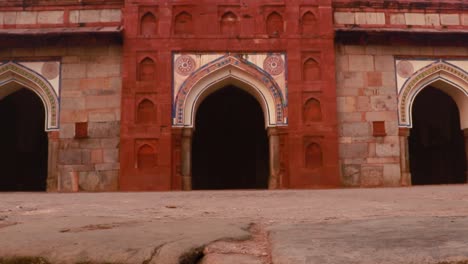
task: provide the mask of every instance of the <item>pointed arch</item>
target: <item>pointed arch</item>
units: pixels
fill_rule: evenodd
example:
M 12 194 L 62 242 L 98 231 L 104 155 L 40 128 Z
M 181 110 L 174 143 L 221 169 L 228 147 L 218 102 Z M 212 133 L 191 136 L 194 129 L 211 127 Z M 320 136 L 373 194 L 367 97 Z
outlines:
M 138 150 L 137 157 L 137 168 L 140 169 L 149 169 L 153 168 L 157 166 L 157 156 L 156 152 L 154 148 L 147 144 L 143 144 Z
M 155 35 L 158 33 L 158 21 L 155 15 L 151 12 L 147 12 L 141 17 L 140 24 L 140 35 L 146 36 L 150 36 Z
M 284 31 L 284 22 L 282 17 L 278 12 L 274 11 L 268 15 L 266 22 L 266 26 L 267 34 L 271 36 L 277 36 L 281 35 Z
M 322 121 L 322 113 L 320 101 L 314 98 L 309 98 L 306 102 L 304 106 L 303 119 L 304 117 L 304 123 L 309 123 Z
M 204 98 L 215 91 L 227 85 L 234 85 L 248 92 L 257 99 L 262 107 L 265 117 L 265 123 L 267 127 L 287 125 L 287 103 L 278 85 L 270 75 L 261 69 L 237 56 L 226 55 L 213 61 L 192 74 L 182 85 L 176 96 L 175 105 L 173 111 L 174 125 L 178 126 L 193 127 L 196 110 Z
M 138 105 L 137 108 L 137 112 L 136 123 L 139 124 L 149 124 L 156 123 L 157 119 L 156 110 L 156 108 L 154 104 L 151 100 L 147 99 L 143 99 Z
M 399 93 L 398 98 L 398 111 L 399 125 L 402 127 L 412 127 L 412 106 L 416 97 L 421 90 L 430 85 L 445 92 L 453 98 L 459 108 L 461 127 L 463 129 L 468 128 L 468 73 L 457 67 L 443 61 L 438 61 L 428 66 L 413 74 L 405 83 Z
M 310 11 L 308 11 L 304 13 L 301 20 L 301 25 L 302 33 L 304 34 L 308 34 L 315 33 L 317 30 L 317 21 L 316 16 Z
M 45 122 L 45 130 L 48 131 L 59 130 L 59 97 L 50 83 L 42 76 L 26 67 L 14 62 L 9 62 L 0 66 L 0 99 L 22 88 L 26 88 L 31 90 L 37 94 L 42 101 L 44 105 L 46 121 Z
M 144 59 L 140 61 L 138 71 L 138 80 L 141 81 L 150 81 L 155 79 L 156 66 L 154 60 L 149 57 L 145 57 Z
M 224 13 L 222 17 L 221 18 L 221 26 L 220 24 L 222 34 L 233 35 L 238 34 L 240 30 L 239 27 L 239 23 L 238 18 L 233 12 L 229 11 L 225 13 Z
M 311 143 L 307 145 L 305 152 L 305 167 L 309 169 L 314 169 L 319 168 L 323 166 L 323 157 L 322 150 L 319 144 L 315 143 Z
M 186 11 L 182 11 L 175 17 L 174 24 L 174 34 L 193 34 L 193 24 L 192 15 Z
M 307 58 L 304 63 L 303 66 L 303 79 L 306 81 L 314 81 L 321 80 L 321 69 L 319 63 L 313 58 Z

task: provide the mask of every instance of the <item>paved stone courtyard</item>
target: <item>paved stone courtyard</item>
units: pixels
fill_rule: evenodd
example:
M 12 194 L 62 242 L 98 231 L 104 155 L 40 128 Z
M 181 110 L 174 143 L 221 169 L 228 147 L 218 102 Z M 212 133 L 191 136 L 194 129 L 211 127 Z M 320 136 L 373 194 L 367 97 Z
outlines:
M 468 185 L 450 185 L 403 188 L 347 189 L 292 191 L 217 191 L 126 193 L 79 193 L 75 194 L 41 193 L 0 193 L 0 263 L 11 263 L 12 258 L 25 257 L 41 257 L 45 263 L 187 263 L 218 264 L 231 263 L 242 264 L 389 263 L 464 263 L 468 258 Z

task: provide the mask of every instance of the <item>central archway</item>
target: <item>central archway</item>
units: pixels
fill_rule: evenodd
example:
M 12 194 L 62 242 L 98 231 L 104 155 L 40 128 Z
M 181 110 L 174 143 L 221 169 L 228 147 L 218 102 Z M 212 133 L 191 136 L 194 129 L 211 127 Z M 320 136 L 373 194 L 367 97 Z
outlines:
M 222 88 L 210 94 L 201 102 L 196 113 L 192 150 L 192 189 L 264 189 L 268 188 L 269 170 L 268 136 L 266 131 L 263 111 L 256 98 L 240 88 L 231 85 Z
M 48 138 L 47 134 L 44 130 L 45 116 L 45 111 L 44 106 L 40 98 L 33 91 L 23 88 L 0 100 L 0 119 L 4 125 L 0 131 L 0 167 L 2 171 L 0 174 L 0 191 L 46 191 L 47 183 L 48 149 Z
M 463 131 L 460 128 L 460 117 L 458 108 L 455 102 L 449 95 L 438 89 L 429 86 L 423 89 L 417 96 L 414 101 L 412 110 L 413 126 L 410 133 L 409 140 L 410 167 L 413 185 L 442 184 L 466 183 L 465 171 L 466 167 L 465 147 Z

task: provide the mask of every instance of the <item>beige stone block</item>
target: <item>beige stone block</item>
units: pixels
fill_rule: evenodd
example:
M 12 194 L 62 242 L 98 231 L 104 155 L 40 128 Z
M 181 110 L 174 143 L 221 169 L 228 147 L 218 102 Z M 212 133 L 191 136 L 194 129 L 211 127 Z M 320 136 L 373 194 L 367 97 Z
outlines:
M 405 19 L 405 15 L 403 14 L 391 14 L 390 17 L 390 24 L 395 25 L 405 25 L 406 23 Z
M 373 187 L 382 186 L 383 184 L 383 166 L 373 165 L 363 165 L 361 168 L 361 186 L 366 187 Z
M 465 26 L 468 26 L 468 14 L 462 14 L 461 17 L 461 24 Z
M 342 168 L 342 182 L 344 186 L 351 187 L 355 187 L 359 186 L 361 170 L 361 165 L 357 164 L 350 164 L 348 165 L 343 165 Z
M 349 55 L 349 62 L 350 66 L 353 71 L 373 71 L 374 69 L 374 61 L 373 56 L 369 55 Z
M 427 27 L 428 26 L 439 26 L 440 24 L 439 14 L 425 14 L 425 19 Z
M 373 121 L 393 121 L 397 120 L 397 112 L 395 111 L 380 111 L 378 112 L 367 112 L 365 113 L 365 117 L 366 121 L 372 122 Z
M 15 12 L 5 12 L 3 16 L 3 23 L 6 25 L 11 25 L 16 24 L 17 13 Z
M 63 121 L 60 125 L 59 136 L 59 138 L 63 139 L 68 138 L 73 138 L 75 134 L 75 124 L 73 123 L 63 123 Z
M 400 165 L 398 164 L 384 164 L 383 167 L 383 177 L 384 185 L 392 187 L 396 186 L 400 186 L 400 182 L 401 174 Z
M 355 15 L 355 23 L 359 25 L 360 24 L 366 24 L 366 13 L 362 12 L 356 12 Z
M 62 79 L 62 86 L 61 84 L 62 89 L 72 90 L 76 90 L 80 89 L 80 79 L 69 79 L 66 78 Z
M 367 157 L 368 153 L 368 144 L 366 143 L 352 143 L 350 144 L 340 144 L 339 148 L 340 158 L 363 158 Z
M 81 190 L 90 192 L 97 191 L 99 190 L 100 176 L 97 172 L 93 171 L 89 171 L 91 172 L 80 172 L 79 177 L 79 186 Z
M 87 120 L 87 114 L 85 110 L 83 109 L 77 110 L 73 110 L 61 109 L 60 118 L 60 120 L 63 124 L 63 122 L 67 123 L 86 122 Z
M 86 65 L 82 64 L 66 64 L 62 65 L 62 78 L 67 79 L 82 78 L 86 77 Z
M 115 121 L 116 119 L 114 113 L 115 112 L 90 112 L 89 115 L 88 120 L 91 122 L 100 122 L 111 121 Z
M 371 96 L 371 105 L 373 110 L 380 111 L 396 111 L 397 107 L 397 100 L 396 96 L 388 95 L 380 95 L 376 96 Z
M 337 108 L 338 112 L 355 112 L 356 110 L 356 101 L 355 97 L 338 97 L 337 100 Z
M 362 88 L 364 85 L 364 79 L 363 72 L 345 72 L 342 74 L 340 74 L 342 78 L 343 86 L 345 88 Z
M 91 163 L 95 164 L 102 163 L 103 163 L 103 150 L 101 149 L 93 149 L 91 152 Z
M 334 20 L 335 24 L 355 24 L 355 17 L 353 12 L 335 12 L 334 15 Z
M 392 90 L 392 94 L 396 94 L 397 90 L 396 89 L 396 78 L 394 70 L 394 68 L 391 70 L 382 72 L 382 86 L 391 88 Z M 391 66 L 394 67 L 394 63 L 392 63 Z
M 377 55 L 375 56 L 374 57 L 374 63 L 375 69 L 376 71 L 387 72 L 393 72 L 395 68 L 394 63 L 394 57 L 390 55 Z
M 366 54 L 366 46 L 362 45 L 346 45 L 345 47 L 344 45 L 345 54 L 358 55 L 362 55 Z
M 3 25 L 4 23 L 4 12 L 0 12 L 0 25 Z
M 358 122 L 354 123 L 344 123 L 340 125 L 340 136 L 353 137 L 363 137 L 370 136 L 370 128 L 369 123 L 365 122 Z
M 364 111 L 368 111 L 371 109 L 370 102 L 370 98 L 367 96 L 358 96 L 356 100 L 356 110 L 359 111 L 363 112 Z
M 72 98 L 62 97 L 60 102 L 61 108 L 61 109 L 68 110 L 80 110 L 85 109 L 85 99 L 83 98 Z
M 444 25 L 460 25 L 460 19 L 459 14 L 441 14 L 440 16 L 441 24 Z
M 60 24 L 64 23 L 64 11 L 41 11 L 39 12 L 38 13 L 38 23 L 43 24 Z
M 362 120 L 362 114 L 359 112 L 349 112 L 351 113 L 343 112 L 338 112 L 338 119 L 340 123 L 359 122 L 363 121 Z
M 79 13 L 79 23 L 85 23 L 96 22 L 100 22 L 100 20 L 101 10 L 80 10 Z
M 37 12 L 33 11 L 19 11 L 21 12 L 17 12 L 16 23 L 16 24 L 21 25 L 25 25 L 36 24 L 37 22 Z
M 377 143 L 376 146 L 376 154 L 378 157 L 382 157 L 399 156 L 399 144 L 397 143 Z
M 103 152 L 103 159 L 104 163 L 115 163 L 119 162 L 119 150 L 117 149 L 104 149 Z
M 101 144 L 100 139 L 86 138 L 88 139 L 81 139 L 79 143 L 79 147 L 83 149 L 99 149 L 101 148 Z
M 103 9 L 105 10 L 101 10 L 100 22 L 120 22 L 121 20 L 121 10 L 119 9 Z
M 96 64 L 92 63 L 94 64 L 88 64 L 86 68 L 87 68 L 87 77 L 92 77 L 90 78 L 97 77 L 111 77 L 120 76 L 120 64 Z
M 426 24 L 425 19 L 425 14 L 421 13 L 405 13 L 405 19 L 406 25 L 417 25 L 422 26 Z
M 380 12 L 367 12 L 366 15 L 366 24 L 377 25 L 384 25 L 385 23 L 385 14 Z
M 79 12 L 81 11 L 77 10 L 73 10 L 69 12 L 69 19 L 71 23 L 79 23 Z
M 455 56 L 464 56 L 468 55 L 467 47 L 452 47 L 448 46 L 450 47 L 440 47 L 434 48 L 434 55 L 441 56 L 450 56 L 448 55 Z

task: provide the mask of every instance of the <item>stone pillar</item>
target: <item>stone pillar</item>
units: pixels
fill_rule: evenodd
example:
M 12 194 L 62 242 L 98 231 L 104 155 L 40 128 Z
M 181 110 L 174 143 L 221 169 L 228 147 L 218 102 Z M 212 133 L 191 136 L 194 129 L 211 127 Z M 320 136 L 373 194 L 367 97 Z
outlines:
M 280 141 L 279 134 L 277 128 L 271 127 L 273 128 L 268 128 L 269 148 L 269 165 L 270 173 L 268 187 L 270 189 L 275 189 L 279 188 L 280 176 L 280 149 L 279 144 L 280 146 Z
M 59 131 L 52 131 L 48 133 L 48 158 L 47 181 L 47 192 L 54 192 L 59 191 L 59 182 L 61 180 L 57 178 L 58 173 L 58 169 L 57 165 L 59 145 Z
M 463 129 L 465 145 L 466 160 L 467 160 L 466 162 L 467 166 L 465 170 L 466 180 L 467 184 L 468 182 L 468 128 L 464 128 L 466 129 Z
M 191 166 L 192 139 L 193 129 L 191 128 L 184 128 L 182 132 L 181 149 L 181 165 L 182 185 L 182 189 L 185 190 L 190 190 L 192 189 Z
M 399 128 L 399 133 L 400 155 L 400 162 L 401 172 L 400 185 L 403 186 L 410 186 L 411 184 L 411 178 L 409 158 L 409 151 L 408 138 L 410 134 L 410 128 Z

